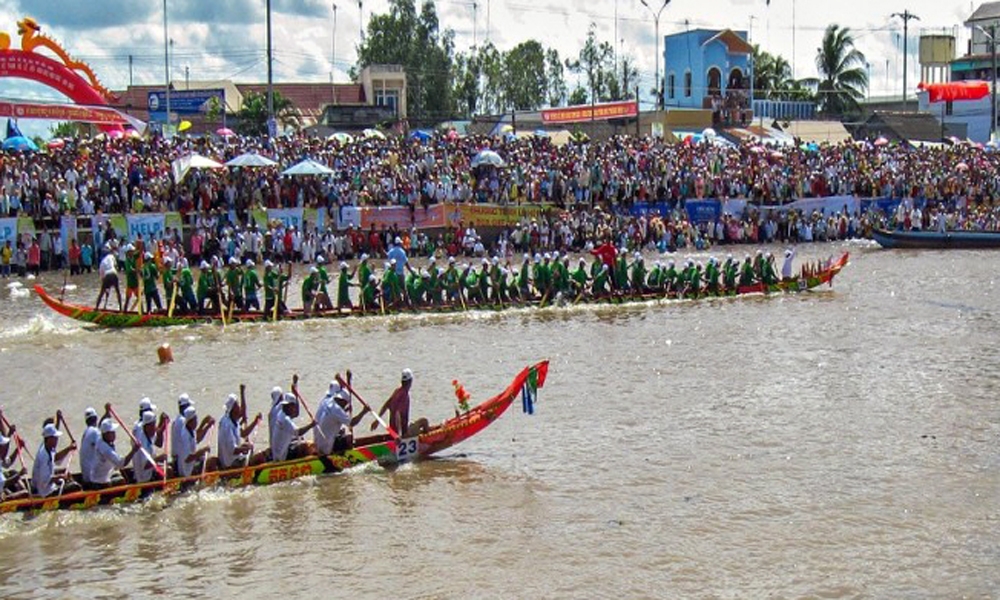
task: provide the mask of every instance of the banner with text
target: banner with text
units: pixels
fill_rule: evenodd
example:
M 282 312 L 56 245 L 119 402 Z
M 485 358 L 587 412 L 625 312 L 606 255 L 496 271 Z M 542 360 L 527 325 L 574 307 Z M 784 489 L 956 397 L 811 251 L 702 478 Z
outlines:
M 539 205 L 501 206 L 497 205 L 471 204 L 450 204 L 445 206 L 446 210 L 446 225 L 450 227 L 457 226 L 460 222 L 467 226 L 474 222 L 477 227 L 494 227 L 513 226 L 524 220 L 538 219 L 549 210 L 549 206 Z
M 70 245 L 70 240 L 74 241 L 78 239 L 78 234 L 77 217 L 74 215 L 62 215 L 60 219 L 60 235 L 62 239 L 64 253 L 68 258 L 68 253 Z
M 158 239 L 162 237 L 164 233 L 165 221 L 165 214 L 132 214 L 126 215 L 127 229 L 127 239 L 132 242 L 141 236 L 144 241 L 148 241 Z
M 617 102 L 548 109 L 542 110 L 542 119 L 545 124 L 554 124 L 584 122 L 595 120 L 605 120 L 636 117 L 638 113 L 638 104 L 634 101 L 627 101 L 623 102 Z
M 0 218 L 0 245 L 2 245 L 6 242 L 9 241 L 12 248 L 16 247 L 18 228 L 18 220 L 15 216 L 11 218 Z

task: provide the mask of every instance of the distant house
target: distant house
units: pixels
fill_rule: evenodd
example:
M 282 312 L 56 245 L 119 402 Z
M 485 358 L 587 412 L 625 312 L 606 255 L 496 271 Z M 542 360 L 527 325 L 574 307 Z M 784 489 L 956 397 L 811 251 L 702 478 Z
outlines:
M 931 114 L 924 112 L 903 112 L 875 111 L 855 132 L 855 138 L 872 140 L 883 137 L 891 141 L 904 142 L 940 142 L 948 137 L 966 138 L 967 133 L 966 127 L 962 124 L 946 124 L 943 128 L 940 121 Z
M 664 37 L 664 56 L 663 105 L 668 108 L 697 109 L 709 109 L 713 111 L 713 121 L 725 125 L 749 121 L 750 67 L 752 47 L 747 41 L 746 31 L 697 29 Z

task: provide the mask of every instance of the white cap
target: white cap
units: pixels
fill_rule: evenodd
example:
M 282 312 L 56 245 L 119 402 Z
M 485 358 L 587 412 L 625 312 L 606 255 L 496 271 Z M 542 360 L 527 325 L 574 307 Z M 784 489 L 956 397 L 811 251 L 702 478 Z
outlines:
M 183 414 L 184 420 L 188 421 L 197 417 L 197 413 L 194 406 L 189 406 L 184 410 Z
M 286 392 L 283 398 L 282 405 L 297 405 L 298 401 L 296 397 L 293 393 Z
M 316 267 L 311 267 L 309 272 L 312 274 L 318 274 L 319 272 L 318 268 Z
M 92 407 L 87 407 L 84 412 L 85 419 L 88 419 L 94 417 L 95 419 L 98 415 L 96 410 Z
M 225 410 L 227 413 L 232 410 L 233 406 L 237 403 L 238 399 L 235 394 L 229 394 L 225 403 Z
M 326 262 L 324 257 L 321 255 L 320 255 L 316 257 L 316 260 L 317 264 L 323 264 Z
M 348 264 L 345 262 L 341 262 L 339 266 L 342 270 L 344 269 L 348 269 Z
M 360 258 L 361 261 L 365 261 L 369 259 L 369 255 L 367 253 L 363 253 Z
M 401 377 L 401 381 L 405 382 L 413 380 L 413 373 L 411 369 L 405 368 L 402 372 Z
M 119 426 L 111 419 L 104 419 L 100 424 L 99 429 L 102 434 L 107 433 L 114 432 Z
M 272 403 L 277 402 L 281 397 L 283 393 L 281 387 L 275 386 L 271 392 Z
M 231 257 L 228 262 L 228 264 L 233 265 L 237 265 L 239 264 L 239 260 L 237 258 L 233 257 Z
M 151 412 L 144 412 L 141 417 L 140 421 L 143 426 L 150 424 L 156 423 L 156 415 Z
M 255 266 L 254 262 L 251 260 L 249 259 L 244 263 L 246 267 L 250 267 L 251 268 Z
M 43 427 L 42 434 L 43 438 L 54 437 L 58 437 L 62 435 L 62 432 L 57 429 L 53 423 L 48 423 Z
M 394 243 L 397 245 L 401 245 L 402 241 L 400 237 L 397 236 L 396 238 L 395 236 Z
M 207 261 L 203 260 L 202 260 L 199 266 L 200 269 L 207 269 L 209 268 L 209 264 Z
M 156 411 L 157 407 L 151 401 L 148 397 L 145 397 L 140 400 L 139 404 L 139 408 L 140 412 L 145 411 Z
M 190 396 L 186 393 L 181 393 L 178 398 L 178 408 L 184 407 L 191 404 Z
M 269 260 L 265 260 L 264 265 L 266 267 L 273 267 L 273 263 Z

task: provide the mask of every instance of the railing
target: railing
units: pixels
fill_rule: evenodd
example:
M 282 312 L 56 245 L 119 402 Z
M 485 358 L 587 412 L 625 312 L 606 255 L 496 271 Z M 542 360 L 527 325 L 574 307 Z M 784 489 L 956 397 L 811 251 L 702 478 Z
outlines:
M 756 118 L 795 120 L 810 119 L 814 119 L 816 115 L 816 104 L 812 102 L 800 101 L 789 101 L 761 100 L 755 99 L 753 102 L 753 111 Z

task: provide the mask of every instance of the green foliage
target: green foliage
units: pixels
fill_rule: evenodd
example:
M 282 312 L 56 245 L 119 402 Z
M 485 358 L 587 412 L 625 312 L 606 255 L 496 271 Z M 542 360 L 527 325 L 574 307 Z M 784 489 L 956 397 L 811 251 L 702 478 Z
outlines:
M 250 92 L 244 96 L 242 106 L 237 116 L 239 121 L 237 132 L 243 135 L 258 136 L 267 134 L 267 97 L 265 93 Z M 273 106 L 275 115 L 280 125 L 298 123 L 298 117 L 292 112 L 294 108 L 290 100 L 286 98 L 278 91 L 273 91 Z
M 855 48 L 854 40 L 849 28 L 842 28 L 834 23 L 826 28 L 821 46 L 817 49 L 816 64 L 820 78 L 807 80 L 803 83 L 816 87 L 820 111 L 828 116 L 846 117 L 860 114 L 861 110 L 859 102 L 868 86 L 868 79 L 865 67 L 866 61 L 864 54 Z
M 434 3 L 429 0 L 425 0 L 418 15 L 414 0 L 391 0 L 388 14 L 374 15 L 369 22 L 366 35 L 358 49 L 358 68 L 351 71 L 356 75 L 363 67 L 379 64 L 390 64 L 403 66 L 407 77 L 407 98 L 409 115 L 418 118 L 436 117 L 441 118 L 452 116 L 455 108 L 454 94 L 454 34 L 450 29 L 441 33 Z
M 209 99 L 206 111 L 206 119 L 209 121 L 214 121 L 219 119 L 222 114 L 222 104 L 217 96 L 213 96 Z
M 569 97 L 566 105 L 575 106 L 586 104 L 589 102 L 589 96 L 587 91 L 582 86 L 577 86 Z
M 84 130 L 84 128 L 79 123 L 68 121 L 63 121 L 57 123 L 50 127 L 50 132 L 54 138 L 76 138 L 81 136 Z

